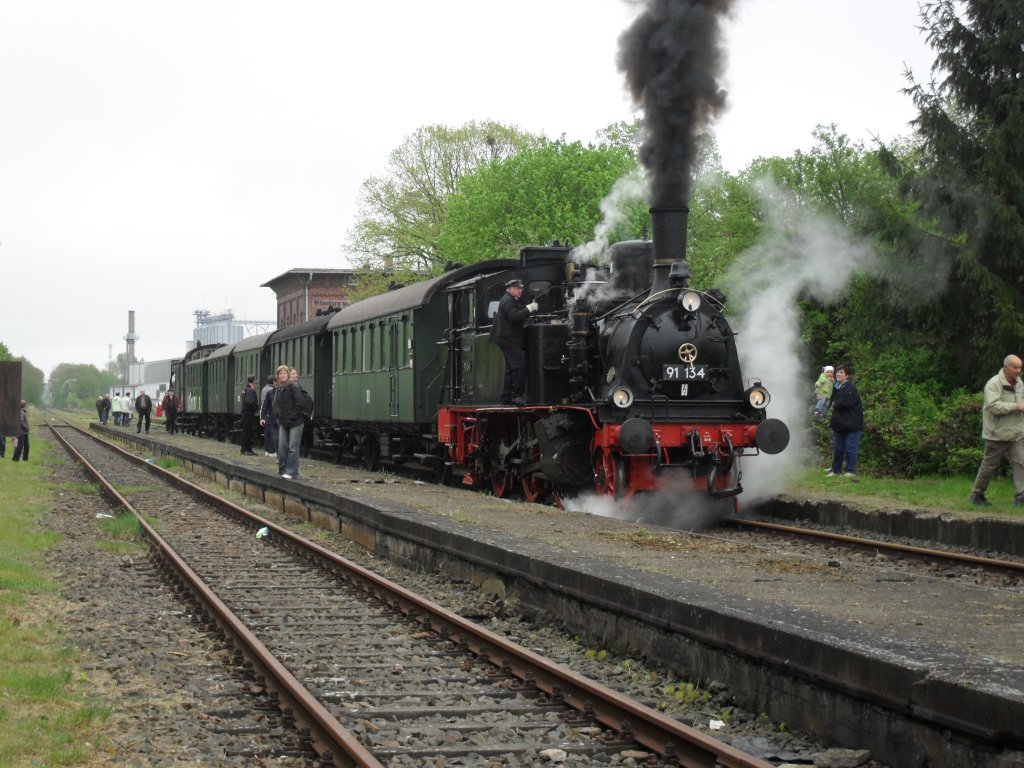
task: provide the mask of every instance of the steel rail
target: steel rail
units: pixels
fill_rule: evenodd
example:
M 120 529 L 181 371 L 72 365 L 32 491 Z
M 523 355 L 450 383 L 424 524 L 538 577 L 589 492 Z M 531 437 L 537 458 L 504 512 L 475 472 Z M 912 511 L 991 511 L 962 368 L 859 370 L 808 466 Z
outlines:
M 846 535 L 782 524 L 756 520 L 732 519 L 726 522 L 734 526 L 754 528 L 805 537 L 850 544 L 866 548 L 873 548 L 921 557 L 952 562 L 959 564 L 980 566 L 993 570 L 1005 570 L 1024 576 L 1024 563 L 989 558 L 948 551 Z
M 772 764 L 744 752 L 598 683 L 552 662 L 315 543 L 195 484 L 178 475 L 108 443 L 85 431 L 78 430 L 211 504 L 215 505 L 246 521 L 255 528 L 266 527 L 277 538 L 318 557 L 338 576 L 362 588 L 377 599 L 445 638 L 475 654 L 494 667 L 493 674 L 510 674 L 618 734 L 621 740 L 630 740 L 686 768 L 772 768 Z
M 48 422 L 51 431 L 62 446 L 99 484 L 103 492 L 116 503 L 135 516 L 143 532 L 160 555 L 203 605 L 211 618 L 252 663 L 257 672 L 278 694 L 284 707 L 291 707 L 295 720 L 309 728 L 312 742 L 318 754 L 342 768 L 385 768 L 382 764 L 298 681 L 248 628 L 217 596 L 112 484 Z M 124 457 L 173 477 L 174 475 L 110 444 L 99 441 Z M 69 423 L 71 428 L 95 441 L 95 437 Z

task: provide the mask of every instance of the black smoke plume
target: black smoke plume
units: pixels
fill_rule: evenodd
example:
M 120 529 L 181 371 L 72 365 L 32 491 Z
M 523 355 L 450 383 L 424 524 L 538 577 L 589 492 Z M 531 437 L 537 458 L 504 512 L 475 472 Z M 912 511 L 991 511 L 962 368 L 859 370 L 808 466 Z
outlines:
M 724 55 L 720 47 L 721 23 L 731 10 L 735 0 L 642 0 L 642 13 L 620 37 L 619 68 L 624 71 L 633 99 L 644 111 L 645 140 L 640 150 L 640 159 L 650 175 L 651 207 L 680 207 L 688 204 L 698 159 L 699 140 L 711 122 L 725 106 L 726 94 L 717 80 L 724 63 Z

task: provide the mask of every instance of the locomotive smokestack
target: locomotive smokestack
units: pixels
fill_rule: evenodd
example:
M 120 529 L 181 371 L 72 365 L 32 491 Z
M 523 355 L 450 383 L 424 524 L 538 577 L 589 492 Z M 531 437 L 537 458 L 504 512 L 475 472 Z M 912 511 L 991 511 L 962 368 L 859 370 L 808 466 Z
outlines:
M 651 208 L 652 237 L 654 250 L 653 283 L 651 289 L 651 295 L 669 287 L 669 275 L 672 264 L 683 260 L 686 254 L 687 226 L 689 209 L 685 207 L 676 208 Z

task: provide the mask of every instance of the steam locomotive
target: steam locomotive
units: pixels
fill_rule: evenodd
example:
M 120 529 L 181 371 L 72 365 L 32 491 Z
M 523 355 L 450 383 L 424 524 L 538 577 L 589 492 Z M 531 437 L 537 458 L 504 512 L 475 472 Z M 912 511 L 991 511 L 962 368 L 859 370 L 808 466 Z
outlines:
M 305 434 L 306 449 L 338 459 L 355 459 L 371 470 L 383 461 L 428 470 L 438 482 L 488 488 L 500 498 L 516 492 L 531 501 L 593 492 L 620 499 L 663 488 L 668 480 L 716 499 L 734 499 L 741 491 L 741 457 L 784 451 L 790 436 L 785 423 L 765 416 L 770 394 L 758 380 L 747 382 L 741 374 L 734 334 L 724 315 L 724 296 L 692 287 L 684 256 L 687 209 L 652 209 L 652 239 L 613 244 L 608 267 L 575 263 L 567 246 L 523 248 L 519 260 L 492 260 L 453 269 L 440 276 L 349 305 L 333 314 L 221 348 L 200 347 L 175 365 L 174 376 L 184 383 L 184 411 L 178 422 L 185 431 L 224 438 L 237 434 L 242 385 L 250 374 L 262 381 L 281 362 L 298 369 L 315 411 Z M 526 325 L 526 406 L 500 405 L 504 361 L 499 349 L 487 341 L 495 312 L 508 280 L 519 278 L 525 286 L 524 296 L 540 305 Z

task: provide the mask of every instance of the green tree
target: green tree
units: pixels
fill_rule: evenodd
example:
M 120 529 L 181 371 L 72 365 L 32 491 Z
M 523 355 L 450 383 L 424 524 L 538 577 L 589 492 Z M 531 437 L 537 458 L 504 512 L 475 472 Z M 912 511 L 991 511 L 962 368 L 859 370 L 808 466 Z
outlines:
M 608 195 L 616 181 L 636 169 L 636 161 L 628 149 L 613 146 L 584 147 L 580 142 L 542 141 L 538 146 L 522 150 L 513 157 L 491 163 L 464 177 L 449 201 L 448 222 L 440 238 L 438 251 L 446 260 L 471 263 L 494 258 L 517 258 L 521 247 L 548 243 L 556 239 L 578 244 L 589 241 L 595 226 L 601 219 L 601 201 Z M 634 219 L 623 225 L 622 232 L 634 238 L 641 228 Z
M 13 359 L 8 349 L 4 343 L 0 341 L 0 361 L 9 361 Z
M 938 362 L 943 359 L 942 346 L 933 339 L 919 338 L 920 316 L 938 291 L 934 274 L 908 258 L 898 236 L 913 224 L 916 207 L 900 198 L 897 184 L 886 171 L 878 151 L 867 150 L 861 142 L 853 142 L 833 124 L 815 128 L 814 143 L 808 151 L 797 151 L 792 157 L 755 160 L 745 175 L 755 184 L 758 178 L 768 177 L 773 184 L 760 187 L 760 204 L 764 209 L 794 207 L 813 212 L 813 216 L 841 224 L 850 234 L 851 244 L 858 238 L 871 240 L 871 252 L 851 251 L 861 260 L 844 285 L 837 285 L 832 278 L 840 272 L 836 255 L 811 242 L 794 242 L 794 247 L 808 248 L 807 259 L 815 261 L 807 280 L 808 288 L 799 299 L 802 311 L 802 335 L 808 359 L 858 362 L 855 352 L 870 349 L 872 358 L 885 350 L 924 345 Z M 916 150 L 902 143 L 891 149 L 909 162 Z
M 630 122 L 622 121 L 611 124 L 597 133 L 601 145 L 620 148 L 630 153 L 634 158 L 638 158 L 640 147 L 643 141 L 643 122 L 641 118 L 636 118 Z
M 22 361 L 22 398 L 31 404 L 40 407 L 44 403 L 42 398 L 44 387 L 44 372 L 33 365 L 25 357 L 19 357 L 14 359 Z
M 949 350 L 971 385 L 977 387 L 997 368 L 1005 352 L 1017 349 L 1024 332 L 1020 308 L 1024 302 L 1024 118 L 1024 20 L 1019 4 L 1010 0 L 938 0 L 922 6 L 922 17 L 936 60 L 929 83 L 918 83 L 910 72 L 908 90 L 919 113 L 913 122 L 921 148 L 912 165 L 889 153 L 882 153 L 888 169 L 900 181 L 902 195 L 917 206 L 915 226 L 899 233 L 903 248 L 923 265 L 948 264 L 953 268 L 947 290 L 919 317 L 921 334 L 940 340 Z
M 447 199 L 454 191 L 459 179 L 481 167 L 509 158 L 522 149 L 533 146 L 539 141 L 538 137 L 496 122 L 471 122 L 457 128 L 439 125 L 421 126 L 389 155 L 388 174 L 368 178 L 361 186 L 359 212 L 349 236 L 348 249 L 359 266 L 390 270 L 437 271 L 444 265 L 437 252 L 437 241 L 447 221 Z
M 92 408 L 98 395 L 109 387 L 109 375 L 100 371 L 92 364 L 71 364 L 61 363 L 50 373 L 50 383 L 53 405 L 58 408 L 85 409 Z
M 763 222 L 757 195 L 749 179 L 717 171 L 700 176 L 694 187 L 690 204 L 686 258 L 693 276 L 694 285 L 707 288 L 718 285 L 724 274 L 738 255 L 754 244 L 763 228 Z

